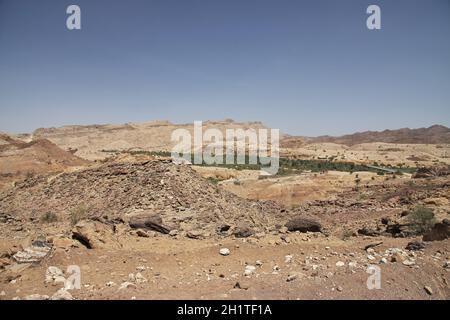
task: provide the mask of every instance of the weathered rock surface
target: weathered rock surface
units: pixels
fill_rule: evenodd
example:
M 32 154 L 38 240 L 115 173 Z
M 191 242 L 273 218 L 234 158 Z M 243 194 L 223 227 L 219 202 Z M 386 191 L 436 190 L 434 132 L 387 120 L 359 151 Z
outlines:
M 161 217 L 160 215 L 149 212 L 147 212 L 131 218 L 129 224 L 131 228 L 135 228 L 146 229 L 159 232 L 164 234 L 168 234 L 171 230 L 167 227 L 163 226 L 163 222 Z
M 93 221 L 83 220 L 76 224 L 72 231 L 72 237 L 80 242 L 89 249 L 104 248 L 120 248 L 121 246 L 117 238 L 114 234 L 114 227 L 110 225 L 102 223 L 98 221 Z
M 288 221 L 285 226 L 287 227 L 289 231 L 312 232 L 320 232 L 322 227 L 320 223 L 316 221 L 311 219 L 298 216 Z
M 32 218 L 37 219 L 47 212 L 55 213 L 62 222 L 68 222 L 70 213 L 82 204 L 86 209 L 86 219 L 101 218 L 110 221 L 132 217 L 137 213 L 158 214 L 161 220 L 149 216 L 147 220 L 131 221 L 136 227 L 140 225 L 146 229 L 166 233 L 175 228 L 181 234 L 191 230 L 205 231 L 211 234 L 228 235 L 224 227 L 218 230 L 218 225 L 233 226 L 242 222 L 250 225 L 255 231 L 262 230 L 271 220 L 267 216 L 274 216 L 283 220 L 286 216 L 281 206 L 273 202 L 253 201 L 240 198 L 199 176 L 190 166 L 173 164 L 170 160 L 151 160 L 128 162 L 108 162 L 82 170 L 64 173 L 50 179 L 45 176 L 36 176 L 19 183 L 14 187 L 0 194 L 0 212 L 7 212 L 11 217 L 28 219 Z
M 439 241 L 444 240 L 450 238 L 450 226 L 446 223 L 442 222 L 440 223 L 436 223 L 432 229 L 426 233 L 423 237 L 423 241 Z

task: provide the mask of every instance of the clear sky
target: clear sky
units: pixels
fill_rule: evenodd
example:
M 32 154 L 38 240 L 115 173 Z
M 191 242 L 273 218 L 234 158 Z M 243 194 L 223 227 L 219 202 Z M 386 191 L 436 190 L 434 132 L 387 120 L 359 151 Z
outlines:
M 118 123 L 169 120 L 176 123 L 200 120 L 231 118 L 246 121 L 259 120 L 286 133 L 303 135 L 342 134 L 358 131 L 430 126 L 435 123 L 450 126 L 450 0 L 444 0 L 199 0 L 110 0 L 0 0 L 0 132 L 29 132 L 37 128 L 71 124 Z M 381 6 L 382 30 L 372 32 L 366 28 L 366 9 L 371 3 Z M 66 7 L 74 3 L 81 7 L 82 30 L 69 31 L 66 27 Z

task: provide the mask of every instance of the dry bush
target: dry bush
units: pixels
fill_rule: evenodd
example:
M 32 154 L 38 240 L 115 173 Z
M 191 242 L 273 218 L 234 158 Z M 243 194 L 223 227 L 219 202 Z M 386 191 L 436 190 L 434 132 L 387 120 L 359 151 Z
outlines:
M 44 223 L 49 223 L 56 222 L 58 219 L 57 215 L 55 213 L 51 212 L 47 212 L 41 216 L 40 220 Z
M 70 220 L 72 225 L 75 225 L 80 221 L 86 218 L 88 213 L 88 209 L 85 204 L 81 204 L 71 210 L 70 213 Z

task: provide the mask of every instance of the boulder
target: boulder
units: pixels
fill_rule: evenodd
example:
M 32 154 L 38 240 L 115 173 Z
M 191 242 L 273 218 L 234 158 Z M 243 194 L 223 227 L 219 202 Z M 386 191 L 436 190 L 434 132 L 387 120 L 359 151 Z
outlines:
M 120 248 L 121 246 L 114 234 L 114 226 L 102 223 L 98 221 L 94 221 L 82 220 L 76 224 L 72 230 L 72 238 L 78 241 L 89 249 L 104 248 Z
M 379 231 L 366 227 L 364 227 L 360 229 L 356 232 L 361 235 L 375 237 L 380 235 L 381 233 Z
M 413 241 L 408 243 L 405 249 L 412 251 L 416 251 L 421 250 L 425 248 L 425 244 L 423 242 L 417 241 Z
M 187 237 L 193 239 L 202 239 L 206 238 L 206 234 L 202 231 L 200 230 L 190 230 L 192 231 L 188 231 L 186 234 Z
M 241 223 L 235 227 L 233 231 L 233 235 L 238 238 L 245 238 L 249 237 L 254 234 L 254 232 L 250 227 L 250 226 L 245 223 Z
M 432 229 L 427 232 L 423 235 L 423 241 L 439 241 L 444 240 L 450 238 L 450 225 L 445 222 L 440 222 L 442 223 L 436 223 Z
M 289 231 L 294 232 L 292 231 L 309 232 L 321 232 L 322 227 L 320 223 L 314 220 L 308 218 L 304 218 L 299 216 L 295 217 L 288 221 L 285 225 Z
M 51 255 L 52 251 L 52 246 L 47 243 L 38 241 L 34 241 L 31 246 L 28 247 L 21 251 L 19 251 L 13 255 L 13 259 L 20 264 L 26 264 L 30 263 L 35 264 L 40 262 L 47 257 Z
M 158 214 L 150 213 L 144 213 L 131 217 L 129 224 L 131 228 L 138 229 L 138 228 L 143 229 L 155 231 L 165 234 L 169 234 L 170 233 L 170 229 L 164 226 L 163 225 L 162 219 Z

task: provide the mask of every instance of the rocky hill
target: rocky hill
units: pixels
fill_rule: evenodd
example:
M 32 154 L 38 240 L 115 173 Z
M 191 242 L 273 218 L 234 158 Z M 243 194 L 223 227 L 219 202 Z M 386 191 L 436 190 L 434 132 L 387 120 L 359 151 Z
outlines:
M 80 158 L 67 151 L 61 149 L 53 143 L 45 139 L 39 139 L 28 142 L 15 139 L 5 134 L 0 134 L 0 188 L 10 182 L 30 175 L 57 172 L 61 172 L 69 168 L 89 165 L 89 161 Z
M 43 138 L 51 141 L 60 147 L 65 150 L 72 150 L 79 156 L 90 160 L 103 159 L 112 154 L 107 151 L 125 151 L 134 150 L 157 151 L 170 151 L 174 144 L 171 140 L 171 135 L 174 130 L 179 129 L 186 129 L 193 133 L 193 124 L 173 124 L 167 121 L 151 121 L 153 122 L 135 123 L 129 123 L 121 125 L 100 125 L 78 126 L 67 126 L 56 128 L 45 128 L 37 129 L 33 134 L 33 138 Z M 209 121 L 203 122 L 203 130 L 210 128 L 215 128 L 221 130 L 224 134 L 226 129 L 236 129 L 240 128 L 245 129 L 251 128 L 255 129 L 266 128 L 261 122 L 249 122 L 241 123 L 228 119 L 221 121 Z
M 5 212 L 13 216 L 39 220 L 42 215 L 49 212 L 56 214 L 61 221 L 70 221 L 74 215 L 111 220 L 116 219 L 127 219 L 144 212 L 149 212 L 158 215 L 164 228 L 181 232 L 190 232 L 195 235 L 212 234 L 220 230 L 226 231 L 244 224 L 255 231 L 273 227 L 280 219 L 280 207 L 270 202 L 261 202 L 245 200 L 223 190 L 199 176 L 188 166 L 176 166 L 169 160 L 148 160 L 142 161 L 118 163 L 119 162 L 107 163 L 79 171 L 64 173 L 52 178 L 44 176 L 31 177 L 0 195 L 0 212 Z

